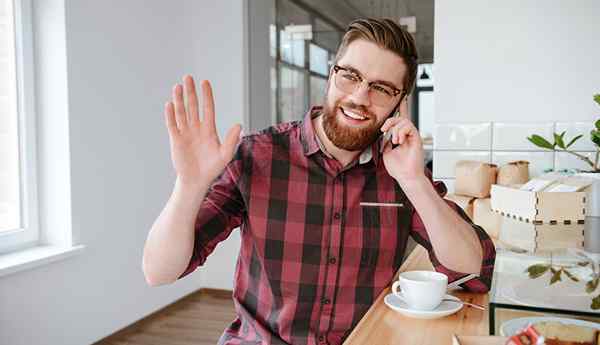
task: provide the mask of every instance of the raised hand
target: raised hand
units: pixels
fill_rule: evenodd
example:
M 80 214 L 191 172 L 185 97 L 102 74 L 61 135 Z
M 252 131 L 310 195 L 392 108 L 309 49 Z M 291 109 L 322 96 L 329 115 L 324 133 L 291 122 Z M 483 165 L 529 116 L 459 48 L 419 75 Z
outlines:
M 401 117 L 393 117 L 386 120 L 381 128 L 381 131 L 391 131 L 392 135 L 390 142 L 385 146 L 383 157 L 385 167 L 389 174 L 401 183 L 410 181 L 424 176 L 424 156 L 422 143 L 419 132 L 408 117 L 408 109 L 405 99 L 400 107 Z M 391 144 L 399 145 L 393 149 Z
M 201 86 L 203 98 L 203 119 L 199 115 L 199 105 L 194 81 L 192 77 L 188 75 L 183 78 L 185 87 L 179 84 L 175 85 L 172 92 L 172 100 L 166 103 L 164 112 L 166 125 L 169 133 L 172 162 L 177 174 L 178 182 L 186 186 L 208 186 L 224 169 L 231 160 L 234 154 L 242 127 L 238 124 L 229 129 L 223 143 L 221 145 L 217 132 L 215 122 L 214 100 L 210 83 L 205 80 L 201 82 Z M 184 91 L 186 95 L 187 104 L 184 104 Z

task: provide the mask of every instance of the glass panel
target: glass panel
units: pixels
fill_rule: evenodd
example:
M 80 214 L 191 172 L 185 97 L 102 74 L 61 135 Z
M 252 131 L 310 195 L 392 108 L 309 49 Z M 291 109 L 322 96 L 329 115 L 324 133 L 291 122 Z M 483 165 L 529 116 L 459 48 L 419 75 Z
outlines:
M 280 91 L 279 110 L 280 108 L 279 118 L 280 122 L 287 122 L 295 120 L 302 119 L 306 110 L 305 107 L 305 86 L 304 73 L 292 69 L 284 66 L 280 65 Z
M 310 70 L 325 76 L 327 76 L 329 68 L 328 63 L 328 51 L 316 45 L 311 43 L 310 46 Z
M 271 119 L 276 121 L 277 117 L 277 71 L 274 64 L 270 69 L 271 85 Z
M 277 13 L 277 24 L 280 29 L 280 49 L 281 59 L 286 62 L 302 67 L 305 67 L 305 43 L 303 35 L 299 34 L 295 34 L 293 35 L 285 30 L 286 26 L 301 25 L 310 25 L 311 23 L 309 14 L 305 11 L 290 1 L 285 0 L 281 0 L 278 2 Z
M 21 223 L 20 210 L 21 199 L 20 190 L 20 180 L 17 101 L 15 49 L 14 34 L 14 22 L 12 6 L 12 1 L 6 0 L 0 0 L 0 76 L 0 132 L 0 232 L 20 228 Z
M 281 59 L 286 62 L 296 65 L 300 67 L 304 67 L 305 61 L 305 54 L 304 50 L 305 42 L 303 39 L 292 39 L 292 35 L 284 30 L 280 30 L 280 49 Z
M 277 41 L 276 36 L 277 28 L 275 25 L 271 24 L 269 29 L 270 39 L 270 55 L 272 58 L 276 58 L 277 46 Z
M 310 97 L 311 105 L 322 105 L 324 101 L 325 97 L 326 90 L 327 84 L 327 79 L 314 76 L 310 76 L 310 93 L 311 93 Z

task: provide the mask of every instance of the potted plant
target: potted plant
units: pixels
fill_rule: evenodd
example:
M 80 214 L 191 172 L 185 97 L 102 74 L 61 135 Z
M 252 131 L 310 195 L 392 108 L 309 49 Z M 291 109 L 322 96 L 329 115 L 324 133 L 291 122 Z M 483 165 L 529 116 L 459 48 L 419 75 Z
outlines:
M 596 147 L 595 156 L 593 162 L 590 158 L 569 149 L 573 144 L 583 136 L 583 134 L 579 134 L 567 142 L 565 138 L 566 130 L 559 134 L 555 132 L 553 135 L 554 139 L 552 143 L 540 135 L 534 134 L 527 138 L 530 142 L 539 147 L 550 150 L 572 154 L 589 165 L 591 170 L 587 171 L 596 173 L 600 172 L 599 160 L 600 154 L 600 119 L 595 122 L 595 128 L 590 131 L 590 139 Z M 600 106 L 600 94 L 596 94 L 593 98 Z

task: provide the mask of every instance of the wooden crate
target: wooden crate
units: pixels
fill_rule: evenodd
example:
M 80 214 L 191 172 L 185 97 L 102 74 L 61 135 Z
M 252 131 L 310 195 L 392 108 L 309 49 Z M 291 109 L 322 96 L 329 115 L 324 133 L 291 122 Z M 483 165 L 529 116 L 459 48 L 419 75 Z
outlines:
M 501 221 L 499 238 L 500 242 L 505 244 L 531 252 L 545 251 L 569 248 L 583 248 L 584 236 L 584 224 L 575 223 L 569 224 L 536 224 L 518 220 L 508 217 L 502 217 Z
M 583 224 L 585 217 L 586 192 L 536 192 L 528 191 L 497 185 L 492 185 L 491 196 L 491 207 L 493 211 L 498 213 L 505 217 L 509 217 L 521 221 L 536 224 L 572 224 L 574 223 Z

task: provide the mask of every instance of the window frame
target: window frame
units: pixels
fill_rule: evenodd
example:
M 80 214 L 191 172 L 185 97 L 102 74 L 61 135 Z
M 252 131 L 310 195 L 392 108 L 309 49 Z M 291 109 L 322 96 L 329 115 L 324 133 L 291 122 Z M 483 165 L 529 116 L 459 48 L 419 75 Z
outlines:
M 37 170 L 36 115 L 35 108 L 35 70 L 34 57 L 33 16 L 31 0 L 8 0 L 12 3 L 15 53 L 14 58 L 16 89 L 17 132 L 19 156 L 20 206 L 21 223 L 19 228 L 0 232 L 0 255 L 36 246 L 40 243 L 39 209 Z

